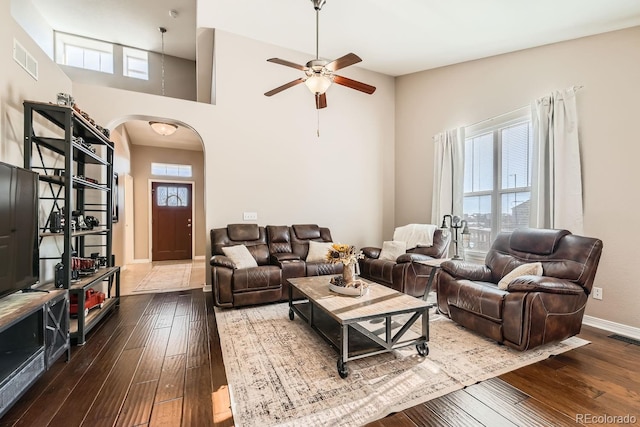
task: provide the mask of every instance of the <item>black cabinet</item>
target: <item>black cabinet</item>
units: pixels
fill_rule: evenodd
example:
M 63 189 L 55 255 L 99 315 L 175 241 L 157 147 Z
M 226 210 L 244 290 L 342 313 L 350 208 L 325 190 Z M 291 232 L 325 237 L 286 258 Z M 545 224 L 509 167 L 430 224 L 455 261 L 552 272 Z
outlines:
M 113 171 L 114 145 L 100 128 L 85 114 L 75 107 L 48 103 L 24 101 L 24 167 L 39 172 L 41 182 L 40 199 L 41 220 L 40 227 L 40 253 L 41 277 L 50 277 L 42 287 L 49 289 L 57 287 L 68 289 L 73 308 L 69 326 L 71 339 L 81 346 L 85 341 L 86 335 L 105 315 L 119 304 L 120 290 L 120 268 L 116 266 L 112 251 L 113 201 Z M 106 300 L 96 309 L 84 310 L 87 291 L 95 287 L 106 294 Z

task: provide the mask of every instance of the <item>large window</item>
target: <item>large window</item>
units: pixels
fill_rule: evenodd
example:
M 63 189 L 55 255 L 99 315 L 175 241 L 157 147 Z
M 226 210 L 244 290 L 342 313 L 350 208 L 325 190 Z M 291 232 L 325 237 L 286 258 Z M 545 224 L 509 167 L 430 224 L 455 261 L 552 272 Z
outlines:
M 113 74 L 114 70 L 113 45 L 108 43 L 90 39 L 63 33 L 56 33 L 56 62 L 64 65 Z
M 529 108 L 466 128 L 465 151 L 464 194 L 463 217 L 467 221 L 471 235 L 467 253 L 473 257 L 474 253 L 481 256 L 488 251 L 497 233 L 529 226 L 529 209 L 531 193 L 531 173 L 532 133 Z

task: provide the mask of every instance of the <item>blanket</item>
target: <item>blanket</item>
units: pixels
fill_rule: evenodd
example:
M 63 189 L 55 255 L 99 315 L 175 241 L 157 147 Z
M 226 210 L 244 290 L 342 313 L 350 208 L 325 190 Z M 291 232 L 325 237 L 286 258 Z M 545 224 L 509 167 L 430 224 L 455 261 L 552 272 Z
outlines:
M 420 246 L 425 247 L 433 246 L 433 235 L 438 226 L 430 224 L 409 224 L 404 226 L 398 227 L 394 230 L 393 240 L 406 242 L 407 246 L 407 250 Z

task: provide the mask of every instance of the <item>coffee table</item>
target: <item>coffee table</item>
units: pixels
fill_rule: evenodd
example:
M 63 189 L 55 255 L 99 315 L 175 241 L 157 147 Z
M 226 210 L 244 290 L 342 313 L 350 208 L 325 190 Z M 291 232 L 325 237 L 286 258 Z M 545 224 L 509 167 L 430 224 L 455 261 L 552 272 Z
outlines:
M 419 355 L 424 356 L 428 355 L 429 326 L 428 304 L 422 300 L 367 280 L 368 290 L 367 294 L 357 297 L 344 295 L 332 292 L 329 288 L 330 275 L 289 279 L 289 318 L 293 321 L 296 314 L 305 320 L 321 336 L 338 351 L 337 369 L 340 376 L 345 379 L 348 375 L 347 361 L 354 360 L 387 352 L 403 347 L 415 345 Z M 421 335 L 411 331 L 410 327 L 420 318 L 422 323 Z M 294 300 L 294 293 L 299 293 L 304 299 Z

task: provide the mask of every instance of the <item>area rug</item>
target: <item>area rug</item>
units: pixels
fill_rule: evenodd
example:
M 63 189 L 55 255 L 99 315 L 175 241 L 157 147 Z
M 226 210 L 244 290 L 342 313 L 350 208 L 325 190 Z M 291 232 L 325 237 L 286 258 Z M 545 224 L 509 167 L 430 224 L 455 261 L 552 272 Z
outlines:
M 349 376 L 345 379 L 340 378 L 336 369 L 337 353 L 301 319 L 289 320 L 287 303 L 238 309 L 216 309 L 216 317 L 231 398 L 235 426 L 358 426 L 473 384 L 589 343 L 575 336 L 557 344 L 543 346 L 526 352 L 518 352 L 468 331 L 443 316 L 431 316 L 430 329 L 429 356 L 422 358 L 413 346 L 392 352 L 348 362 Z
M 163 292 L 184 290 L 190 288 L 190 280 L 192 265 L 191 261 L 188 263 L 180 263 L 162 264 L 154 265 L 144 278 L 141 280 L 133 291 L 135 293 L 154 292 L 163 291 Z

